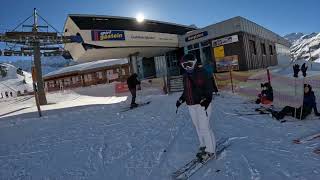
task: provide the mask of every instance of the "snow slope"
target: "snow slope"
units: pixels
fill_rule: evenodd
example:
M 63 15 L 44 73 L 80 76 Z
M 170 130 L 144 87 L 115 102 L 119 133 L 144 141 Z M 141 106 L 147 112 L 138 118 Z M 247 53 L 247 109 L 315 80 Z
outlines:
M 1 66 L 5 66 L 7 70 L 7 76 L 3 78 L 3 77 L 0 76 L 0 90 L 4 95 L 4 92 L 13 92 L 14 96 L 16 96 L 16 94 L 19 90 L 22 94 L 26 89 L 29 92 L 33 91 L 32 90 L 32 78 L 30 73 L 23 71 L 24 76 L 17 74 L 17 68 L 12 65 L 4 63 L 0 63 Z M 22 82 L 25 78 L 26 84 Z
M 0 179 L 75 179 L 142 180 L 168 180 L 170 173 L 191 159 L 196 153 L 198 146 L 197 138 L 186 107 L 182 106 L 176 115 L 175 103 L 181 93 L 169 95 L 146 95 L 143 91 L 139 93 L 137 102 L 152 100 L 151 104 L 128 112 L 119 112 L 124 108 L 128 107 L 129 101 L 126 96 L 114 97 L 90 97 L 69 91 L 62 93 L 47 94 L 50 105 L 41 107 L 45 110 L 42 118 L 38 118 L 34 104 L 33 99 L 17 102 L 13 104 L 0 104 L 0 164 Z M 238 96 L 225 93 L 215 98 L 213 115 L 210 121 L 217 138 L 229 138 L 232 144 L 216 161 L 211 161 L 190 179 L 210 180 L 214 179 L 225 180 L 237 179 L 242 180 L 288 180 L 297 179 L 312 180 L 320 178 L 320 156 L 312 153 L 313 149 L 320 146 L 320 140 L 315 140 L 305 144 L 297 145 L 290 142 L 294 139 L 319 132 L 320 121 L 311 116 L 307 121 L 296 122 L 289 118 L 290 122 L 281 124 L 266 115 L 246 116 L 237 114 L 249 112 L 257 106 Z M 8 111 L 9 106 L 13 112 Z
M 62 56 L 53 56 L 49 57 L 41 57 L 42 65 L 42 71 L 43 75 L 47 74 L 54 71 L 58 70 L 62 68 L 73 64 L 74 63 L 73 61 L 64 59 Z M 25 71 L 30 72 L 31 72 L 32 63 L 31 60 L 31 56 L 29 60 L 12 60 L 2 61 L 4 62 L 12 65 Z
M 294 59 L 310 59 L 310 55 L 311 52 L 312 61 L 313 60 L 320 58 L 320 33 L 313 33 L 305 35 L 302 36 L 298 39 L 294 41 L 293 40 L 293 44 L 291 47 L 291 54 L 293 55 Z M 310 48 L 310 53 L 308 52 Z

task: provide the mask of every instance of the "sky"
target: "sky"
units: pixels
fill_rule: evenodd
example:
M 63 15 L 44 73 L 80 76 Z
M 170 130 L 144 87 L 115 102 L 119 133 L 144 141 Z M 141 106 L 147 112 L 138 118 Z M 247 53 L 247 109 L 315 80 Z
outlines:
M 171 22 L 179 24 L 188 25 L 194 24 L 199 27 L 203 27 L 237 16 L 242 16 L 283 36 L 293 32 L 302 32 L 307 33 L 316 32 L 320 32 L 320 16 L 319 14 L 320 0 L 270 0 L 266 1 L 258 0 L 0 0 L 0 32 L 13 29 L 20 23 L 32 14 L 33 8 L 37 8 L 39 14 L 58 30 L 62 32 L 65 21 L 68 14 L 92 14 L 121 16 L 134 17 L 139 13 L 143 13 L 146 19 L 150 19 Z
M 37 8 L 41 16 L 48 20 L 53 26 L 62 31 L 66 18 L 68 14 L 88 14 L 111 15 L 135 17 L 137 13 L 141 12 L 145 15 L 146 19 L 151 19 L 172 22 L 180 24 L 189 25 L 194 24 L 199 27 L 203 27 L 235 16 L 242 16 L 259 24 L 281 35 L 285 35 L 292 32 L 303 32 L 307 33 L 320 31 L 320 16 L 319 14 L 320 0 L 270 0 L 266 1 L 258 0 L 0 0 L 0 31 L 13 28 L 26 18 L 32 14 L 33 8 Z

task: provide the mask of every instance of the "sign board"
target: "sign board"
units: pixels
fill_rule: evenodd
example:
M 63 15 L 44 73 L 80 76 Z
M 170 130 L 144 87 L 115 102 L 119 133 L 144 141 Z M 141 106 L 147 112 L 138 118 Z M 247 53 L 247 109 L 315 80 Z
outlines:
M 215 47 L 214 49 L 214 53 L 215 59 L 220 58 L 226 57 L 225 56 L 224 50 L 224 46 L 218 46 L 220 47 Z
M 126 40 L 129 41 L 137 41 L 154 42 L 161 42 L 172 43 L 176 43 L 178 42 L 178 38 L 177 35 L 171 34 L 159 33 L 149 32 L 131 31 L 125 31 Z
M 198 33 L 197 34 L 186 37 L 185 40 L 187 42 L 198 39 L 204 37 L 208 35 L 208 32 L 206 31 Z
M 93 42 L 94 41 L 121 41 L 125 40 L 125 35 L 124 31 L 114 30 L 92 30 L 91 33 Z
M 222 58 L 217 58 L 216 61 L 216 66 L 217 72 L 222 72 L 229 71 L 231 67 L 232 70 L 239 70 L 239 65 L 238 60 L 239 60 L 237 55 L 232 55 L 234 56 L 226 56 Z
M 240 41 L 239 40 L 238 35 L 234 35 L 232 36 L 231 36 L 223 38 L 217 39 L 212 41 L 212 47 L 222 46 L 223 45 L 230 44 L 236 42 Z

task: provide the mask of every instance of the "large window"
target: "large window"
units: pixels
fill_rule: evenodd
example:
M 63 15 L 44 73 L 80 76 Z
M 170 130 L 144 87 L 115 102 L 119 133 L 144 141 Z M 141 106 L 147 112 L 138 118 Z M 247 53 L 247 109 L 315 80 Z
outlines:
M 261 51 L 263 55 L 266 55 L 266 47 L 264 43 L 261 43 Z
M 269 46 L 270 55 L 274 55 L 273 51 L 273 47 L 274 46 L 270 45 Z
M 256 48 L 255 41 L 251 40 L 249 40 L 249 43 L 250 53 L 256 55 L 257 53 Z

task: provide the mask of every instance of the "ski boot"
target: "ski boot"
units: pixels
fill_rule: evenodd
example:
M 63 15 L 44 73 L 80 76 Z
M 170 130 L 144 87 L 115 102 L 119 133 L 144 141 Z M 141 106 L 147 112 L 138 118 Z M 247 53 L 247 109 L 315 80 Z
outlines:
M 130 109 L 132 109 L 138 107 L 138 104 L 134 103 L 132 103 L 130 107 Z
M 215 157 L 215 153 L 203 152 L 205 153 L 199 154 L 198 152 L 197 157 L 198 158 L 200 162 L 204 162 L 211 158 L 215 158 L 214 155 Z

